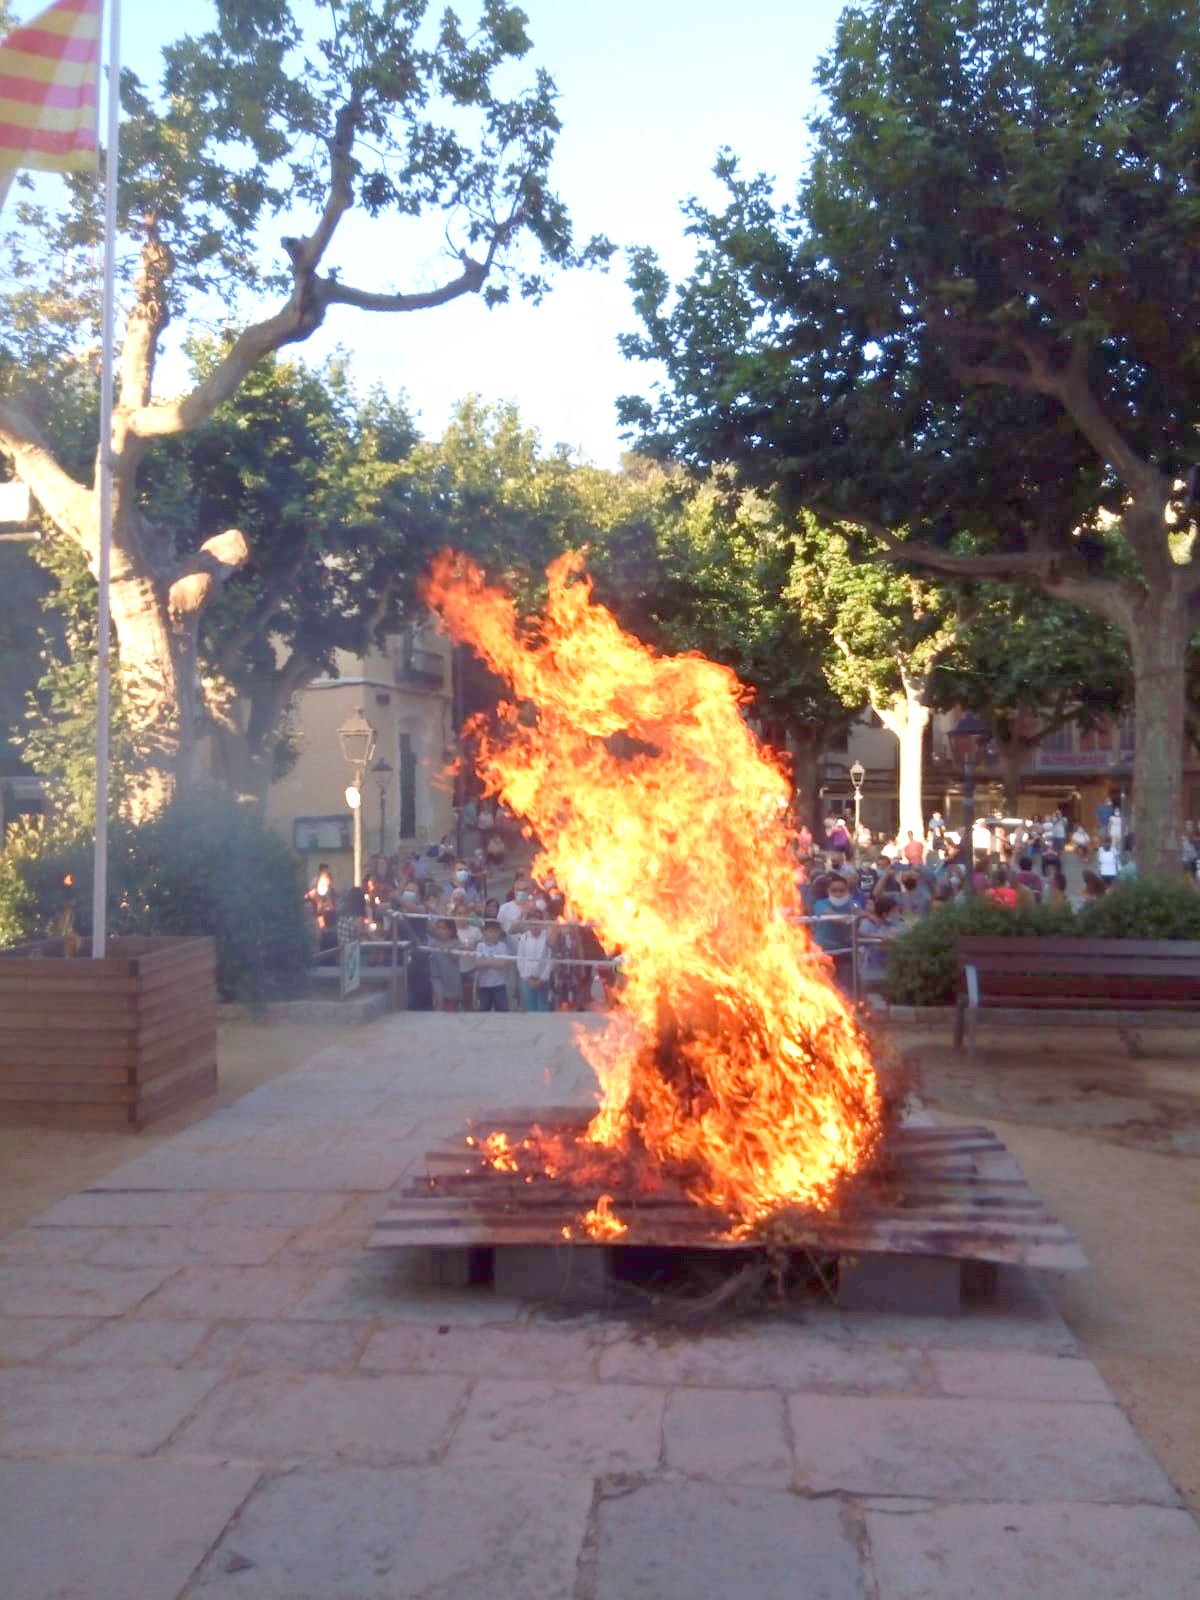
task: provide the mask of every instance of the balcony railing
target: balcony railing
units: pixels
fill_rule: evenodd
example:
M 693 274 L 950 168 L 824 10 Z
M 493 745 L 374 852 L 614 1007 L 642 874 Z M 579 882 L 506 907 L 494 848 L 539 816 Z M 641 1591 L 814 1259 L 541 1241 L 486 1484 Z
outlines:
M 435 651 L 414 647 L 397 652 L 395 660 L 396 683 L 424 689 L 441 689 L 445 683 L 445 663 L 443 657 Z

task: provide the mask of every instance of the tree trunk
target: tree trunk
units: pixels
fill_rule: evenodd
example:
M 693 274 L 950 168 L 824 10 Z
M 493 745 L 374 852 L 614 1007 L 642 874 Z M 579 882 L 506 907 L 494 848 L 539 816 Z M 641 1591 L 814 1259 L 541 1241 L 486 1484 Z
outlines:
M 1134 676 L 1135 722 L 1136 731 L 1133 788 L 1133 828 L 1139 874 L 1154 877 L 1178 877 L 1181 871 L 1180 839 L 1183 816 L 1183 767 L 1185 755 L 1189 621 L 1185 606 L 1174 595 L 1147 595 L 1138 609 L 1130 639 Z
M 874 704 L 873 708 L 885 726 L 897 737 L 899 744 L 899 834 L 902 840 L 910 830 L 918 840 L 924 836 L 923 772 L 925 732 L 931 720 L 931 710 L 924 702 L 925 685 L 924 680 L 906 680 L 904 693 L 886 704 Z
M 815 836 L 820 835 L 822 820 L 819 794 L 820 776 L 820 758 L 825 739 L 825 729 L 821 724 L 794 722 L 789 725 L 789 743 L 792 754 L 792 772 L 796 815 L 799 820 L 807 822 Z
M 1022 770 L 1025 756 L 1029 747 L 1022 741 L 1007 741 L 998 738 L 996 742 L 999 749 L 1005 799 L 1006 815 L 1017 816 L 1022 784 Z
M 168 802 L 187 763 L 190 748 L 191 718 L 186 713 L 192 698 L 192 669 L 186 665 L 187 653 L 169 616 L 164 595 L 152 580 L 123 569 L 114 548 L 114 570 L 110 593 L 111 616 L 117 642 L 123 696 L 147 758 L 147 771 L 130 799 L 134 820 L 142 820 L 158 812 Z

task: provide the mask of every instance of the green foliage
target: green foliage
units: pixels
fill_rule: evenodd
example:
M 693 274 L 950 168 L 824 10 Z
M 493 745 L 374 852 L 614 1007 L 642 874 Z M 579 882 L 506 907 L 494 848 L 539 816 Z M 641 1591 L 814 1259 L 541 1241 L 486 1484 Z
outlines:
M 885 994 L 890 1002 L 907 1005 L 953 1004 L 957 986 L 957 944 L 961 936 L 1110 938 L 1117 939 L 1200 939 L 1200 893 L 1191 882 L 1134 881 L 1122 882 L 1099 900 L 1088 904 L 1075 914 L 1066 906 L 1003 909 L 981 895 L 935 911 L 889 944 Z
M 311 926 L 303 903 L 304 885 L 300 860 L 250 812 L 212 795 L 179 800 L 138 829 L 118 822 L 111 831 L 109 859 L 109 925 L 111 935 L 211 935 L 216 939 L 218 989 L 223 999 L 257 1002 L 301 992 L 311 952 Z M 7 849 L 0 856 L 0 943 L 10 944 L 44 935 L 65 903 L 64 877 L 73 877 L 77 930 L 89 933 L 93 884 L 91 842 L 80 830 L 21 825 L 11 831 Z
M 57 818 L 68 827 L 91 827 L 95 818 L 97 693 L 96 584 L 78 547 L 53 530 L 32 548 L 32 560 L 57 579 L 57 586 L 42 601 L 48 624 L 40 629 L 42 673 L 28 699 L 24 730 L 14 739 L 28 768 L 43 778 Z M 110 656 L 109 790 L 111 814 L 129 815 L 147 767 L 148 746 L 129 713 L 123 692 L 119 660 Z
M 1072 936 L 1077 925 L 1069 907 L 1018 907 L 1011 909 L 997 906 L 982 894 L 932 911 L 926 918 L 889 943 L 884 995 L 895 1004 L 929 1006 L 953 1003 L 957 984 L 956 956 L 960 936 L 1026 937 Z
M 1100 899 L 1084 906 L 1075 921 L 1080 938 L 1200 939 L 1200 894 L 1193 879 L 1174 883 L 1155 881 L 1122 881 Z

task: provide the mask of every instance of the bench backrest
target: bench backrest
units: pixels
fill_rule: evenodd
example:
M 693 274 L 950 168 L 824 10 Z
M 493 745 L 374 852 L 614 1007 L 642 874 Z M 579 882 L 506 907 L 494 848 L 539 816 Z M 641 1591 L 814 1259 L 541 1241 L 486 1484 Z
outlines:
M 1200 941 L 1106 940 L 1095 939 L 971 937 L 960 938 L 957 952 L 960 981 L 968 964 L 974 968 L 983 992 L 1041 997 L 1093 997 L 1107 1004 L 1145 1000 L 1195 1001 L 1200 1006 Z

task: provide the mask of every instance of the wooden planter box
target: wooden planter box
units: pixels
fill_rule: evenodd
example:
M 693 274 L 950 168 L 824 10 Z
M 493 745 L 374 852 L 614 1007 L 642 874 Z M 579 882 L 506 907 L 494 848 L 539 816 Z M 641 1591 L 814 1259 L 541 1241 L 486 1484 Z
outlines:
M 212 938 L 125 938 L 110 939 L 104 959 L 92 961 L 86 939 L 77 957 L 65 958 L 61 939 L 0 951 L 0 1123 L 88 1128 L 140 1128 L 217 1089 L 215 950 Z

